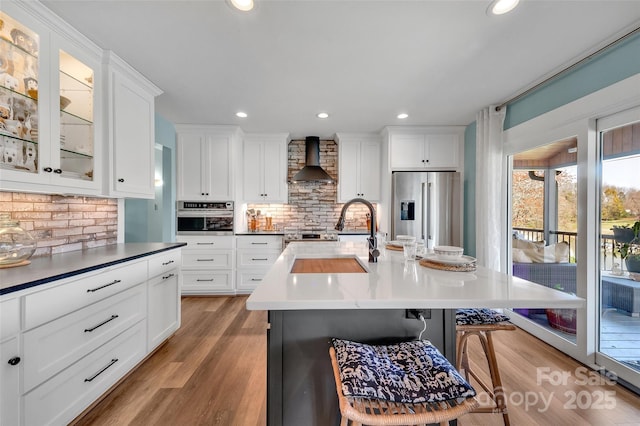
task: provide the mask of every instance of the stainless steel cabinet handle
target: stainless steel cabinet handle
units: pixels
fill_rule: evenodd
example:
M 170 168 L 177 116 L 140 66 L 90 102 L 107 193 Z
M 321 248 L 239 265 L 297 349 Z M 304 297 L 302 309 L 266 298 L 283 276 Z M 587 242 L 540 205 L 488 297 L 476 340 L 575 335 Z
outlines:
M 213 245 L 216 243 L 212 242 L 200 242 L 196 243 L 196 245 Z
M 118 315 L 112 315 L 110 318 L 98 324 L 91 328 L 83 330 L 85 331 L 83 332 L 91 332 L 102 326 L 115 319 L 119 317 Z
M 163 276 L 162 278 L 163 280 L 166 279 L 173 277 L 175 275 L 172 273 L 166 276 Z
M 212 262 L 215 260 L 212 258 L 210 259 L 195 259 L 199 262 L 204 261 L 210 262 Z
M 163 266 L 164 266 L 174 263 L 174 262 L 175 261 L 171 260 L 167 262 L 163 262 L 162 265 Z
M 215 280 L 213 279 L 196 279 L 197 282 L 212 282 Z
M 83 381 L 86 382 L 90 382 L 92 381 L 101 374 L 117 362 L 118 362 L 118 359 L 117 358 L 113 358 L 110 363 L 99 371 L 89 378 L 87 378 Z
M 262 281 L 262 279 L 256 278 L 252 278 L 251 281 Z
M 267 258 L 252 258 L 253 261 L 266 261 L 269 259 Z
M 265 242 L 253 242 L 250 244 L 255 245 L 266 245 L 269 243 Z
M 21 359 L 20 357 L 16 356 L 17 357 L 12 357 L 12 358 L 8 360 L 8 364 L 14 366 L 20 363 Z
M 99 290 L 110 286 L 121 282 L 122 281 L 117 279 L 112 282 L 98 287 L 92 289 L 88 289 L 87 292 L 94 292 Z

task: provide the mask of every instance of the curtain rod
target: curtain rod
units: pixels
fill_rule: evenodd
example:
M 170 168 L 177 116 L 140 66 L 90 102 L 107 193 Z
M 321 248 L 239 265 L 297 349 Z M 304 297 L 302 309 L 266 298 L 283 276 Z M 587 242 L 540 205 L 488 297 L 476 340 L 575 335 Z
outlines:
M 581 59 L 568 67 L 563 69 L 530 88 L 524 91 L 510 99 L 495 107 L 495 111 L 499 111 L 506 106 L 511 103 L 524 97 L 552 80 L 591 59 L 605 50 L 608 49 L 638 32 L 640 32 L 640 27 L 637 27 L 629 32 L 601 48 Z

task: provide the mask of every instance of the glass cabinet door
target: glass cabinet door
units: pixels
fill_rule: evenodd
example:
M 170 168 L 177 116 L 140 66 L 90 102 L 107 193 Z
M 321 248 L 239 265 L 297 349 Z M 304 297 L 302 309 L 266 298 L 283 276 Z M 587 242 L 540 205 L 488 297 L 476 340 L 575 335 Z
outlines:
M 59 86 L 60 148 L 60 170 L 55 172 L 65 177 L 87 180 L 93 180 L 94 162 L 94 70 L 63 50 L 59 50 Z
M 0 169 L 30 173 L 38 173 L 39 150 L 38 115 L 38 94 L 39 62 L 38 57 L 40 41 L 38 35 L 22 24 L 0 11 Z

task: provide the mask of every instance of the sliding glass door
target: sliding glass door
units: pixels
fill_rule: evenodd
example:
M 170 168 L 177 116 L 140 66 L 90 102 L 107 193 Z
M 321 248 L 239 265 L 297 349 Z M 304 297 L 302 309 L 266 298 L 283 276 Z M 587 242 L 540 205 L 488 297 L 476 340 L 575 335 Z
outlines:
M 616 373 L 619 378 L 640 388 L 640 237 L 640 174 L 640 107 L 596 121 L 599 140 L 601 177 L 600 186 L 600 256 L 598 350 L 595 362 Z
M 511 266 L 513 275 L 564 292 L 577 294 L 578 257 L 576 253 L 577 231 L 577 137 L 568 138 L 514 154 L 510 157 L 511 171 L 510 177 L 511 223 Z M 516 323 L 530 332 L 548 341 L 554 340 L 557 347 L 575 353 L 578 320 L 577 309 L 554 309 L 541 307 L 534 309 L 513 309 Z

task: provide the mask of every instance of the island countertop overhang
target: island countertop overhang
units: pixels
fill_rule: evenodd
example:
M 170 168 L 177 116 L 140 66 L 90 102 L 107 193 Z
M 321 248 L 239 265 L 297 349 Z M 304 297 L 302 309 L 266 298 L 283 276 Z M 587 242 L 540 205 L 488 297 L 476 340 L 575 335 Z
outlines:
M 313 244 L 299 243 L 290 243 L 246 302 L 248 310 L 304 310 L 327 309 L 399 309 L 422 308 L 446 309 L 482 307 L 497 308 L 582 308 L 586 306 L 585 299 L 482 267 L 473 272 L 453 272 L 430 269 L 415 262 L 405 262 L 402 253 L 383 249 L 377 263 L 367 263 L 368 254 L 366 246 L 360 242 L 317 242 Z M 290 273 L 294 260 L 302 258 L 326 258 L 356 256 L 365 268 L 367 273 L 314 273 L 294 274 Z

